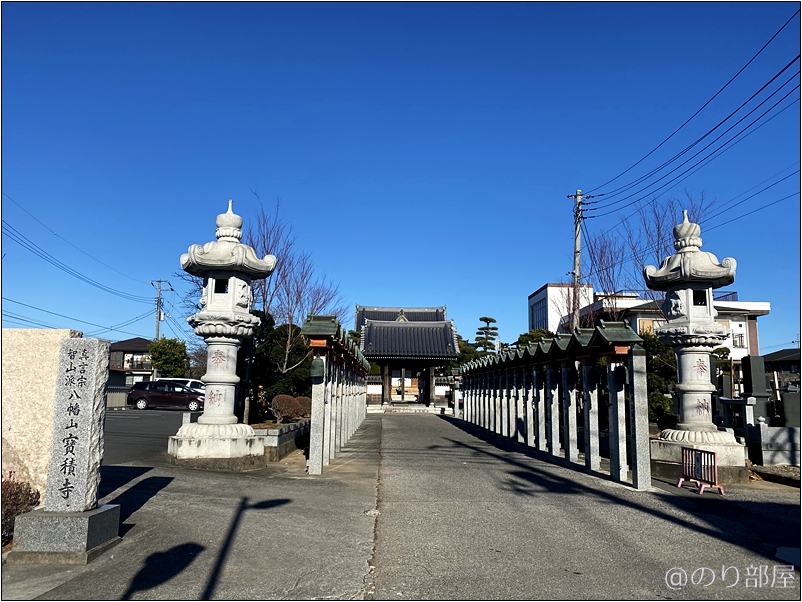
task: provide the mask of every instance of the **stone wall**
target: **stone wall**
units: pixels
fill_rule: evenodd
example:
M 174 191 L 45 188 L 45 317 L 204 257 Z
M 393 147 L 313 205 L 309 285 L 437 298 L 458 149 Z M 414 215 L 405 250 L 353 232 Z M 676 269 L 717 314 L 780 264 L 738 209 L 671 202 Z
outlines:
M 43 501 L 46 487 L 60 344 L 63 338 L 81 338 L 82 333 L 71 330 L 17 329 L 2 329 L 2 438 L 2 473 L 5 478 L 13 470 L 16 479 L 30 482 L 40 493 Z

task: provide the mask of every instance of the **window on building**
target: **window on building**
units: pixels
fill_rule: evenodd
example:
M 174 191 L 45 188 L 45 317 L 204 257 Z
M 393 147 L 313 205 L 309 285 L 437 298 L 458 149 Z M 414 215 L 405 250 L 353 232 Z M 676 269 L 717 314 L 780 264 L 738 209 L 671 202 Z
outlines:
M 745 339 L 745 335 L 742 333 L 737 333 L 732 335 L 733 342 L 733 346 L 737 348 L 746 348 Z

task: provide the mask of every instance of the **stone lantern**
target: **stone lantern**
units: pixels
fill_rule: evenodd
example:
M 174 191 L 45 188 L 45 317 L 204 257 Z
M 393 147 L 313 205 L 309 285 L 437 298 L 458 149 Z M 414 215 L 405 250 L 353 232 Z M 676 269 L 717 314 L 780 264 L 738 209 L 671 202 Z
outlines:
M 653 266 L 645 266 L 643 273 L 647 286 L 651 289 L 666 292 L 662 308 L 667 323 L 655 329 L 660 340 L 673 349 L 677 356 L 678 382 L 676 390 L 680 400 L 680 419 L 676 429 L 662 430 L 659 441 L 652 441 L 652 461 L 680 464 L 682 446 L 717 452 L 718 467 L 731 467 L 730 472 L 740 473 L 735 478 L 739 481 L 745 473 L 744 446 L 738 443 L 730 432 L 719 430 L 712 420 L 711 394 L 716 389 L 711 383 L 710 352 L 724 342 L 728 336 L 727 328 L 715 320 L 717 313 L 713 305 L 712 290 L 735 282 L 736 259 L 726 257 L 720 264 L 713 254 L 701 251 L 700 225 L 688 221 L 687 211 L 683 211 L 684 221 L 673 228 L 674 246 L 677 252 L 664 260 L 658 270 Z
M 208 347 L 207 372 L 201 379 L 206 385 L 204 412 L 195 423 L 185 423 L 175 436 L 170 438 L 168 453 L 179 460 L 189 460 L 203 458 L 232 458 L 263 455 L 263 443 L 250 426 L 238 423 L 235 415 L 236 387 L 240 379 L 236 374 L 237 354 L 243 339 L 251 337 L 261 319 L 251 314 L 253 280 L 267 278 L 273 272 L 276 261 L 271 254 L 260 260 L 252 248 L 240 242 L 242 235 L 242 218 L 232 212 L 232 201 L 229 200 L 228 212 L 216 216 L 216 240 L 202 245 L 192 245 L 180 259 L 182 268 L 189 274 L 203 278 L 203 290 L 200 302 L 200 311 L 187 319 L 197 335 L 203 338 Z

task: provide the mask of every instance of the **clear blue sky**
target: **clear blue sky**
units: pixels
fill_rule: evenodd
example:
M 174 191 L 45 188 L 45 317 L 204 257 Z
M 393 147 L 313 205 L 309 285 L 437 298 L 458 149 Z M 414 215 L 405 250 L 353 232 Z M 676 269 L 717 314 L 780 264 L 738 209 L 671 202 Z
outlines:
M 3 326 L 21 326 L 20 318 L 92 332 L 100 329 L 13 303 L 7 299 L 107 327 L 148 313 L 156 294 L 150 280 L 171 280 L 188 245 L 214 240 L 214 220 L 232 197 L 236 212 L 250 222 L 256 205 L 253 189 L 269 204 L 280 196 L 301 248 L 312 253 L 317 268 L 338 283 L 347 305 L 445 306 L 462 336 L 472 340 L 480 315 L 495 316 L 504 342 L 527 330 L 527 296 L 546 282 L 563 280 L 572 266 L 572 203 L 566 195 L 600 186 L 646 155 L 715 94 L 800 7 L 796 2 L 628 3 L 341 4 L 313 3 L 2 3 L 2 256 Z M 704 250 L 739 261 L 735 285 L 741 300 L 771 301 L 772 314 L 759 320 L 762 351 L 777 350 L 800 336 L 800 181 L 798 173 L 703 225 Z M 800 117 L 798 88 L 770 114 L 797 102 L 697 172 L 663 193 L 680 196 L 684 188 L 731 205 L 800 168 Z M 598 193 L 634 180 L 675 155 L 732 112 L 800 53 L 800 23 L 798 15 L 738 78 L 677 135 L 636 168 Z M 150 306 L 108 294 L 64 273 L 16 243 L 7 233 L 8 226 L 80 274 L 116 290 L 151 299 Z M 105 338 L 154 336 L 153 313 Z M 799 83 L 798 60 L 751 107 L 789 78 L 793 81 L 755 113 L 752 119 Z M 623 211 L 586 222 L 590 234 L 615 226 Z M 162 323 L 162 333 L 172 337 L 174 326 Z M 711 228 L 756 209 L 749 217 Z

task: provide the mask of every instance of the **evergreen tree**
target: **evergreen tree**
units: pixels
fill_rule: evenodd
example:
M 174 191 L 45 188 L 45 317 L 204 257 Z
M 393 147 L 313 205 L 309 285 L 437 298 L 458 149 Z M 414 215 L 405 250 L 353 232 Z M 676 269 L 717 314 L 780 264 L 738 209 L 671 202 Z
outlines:
M 541 328 L 537 329 L 531 330 L 529 332 L 519 335 L 517 343 L 518 347 L 520 348 L 532 345 L 544 339 L 554 338 L 555 334 L 546 329 Z
M 644 341 L 640 344 L 646 352 L 646 362 L 647 380 L 649 420 L 657 421 L 671 412 L 671 400 L 665 396 L 673 385 L 677 383 L 677 364 L 676 355 L 672 349 L 667 346 L 654 334 L 650 332 L 646 332 L 639 334 Z
M 494 318 L 485 316 L 478 319 L 486 325 L 477 328 L 476 336 L 475 347 L 481 350 L 481 355 L 486 355 L 495 349 L 495 341 L 498 335 L 498 328 L 491 325 L 497 322 Z
M 186 343 L 182 340 L 174 338 L 169 339 L 163 337 L 152 342 L 149 347 L 149 352 L 153 368 L 158 372 L 159 376 L 168 378 L 175 377 L 185 377 L 189 369 L 189 364 L 187 356 Z

